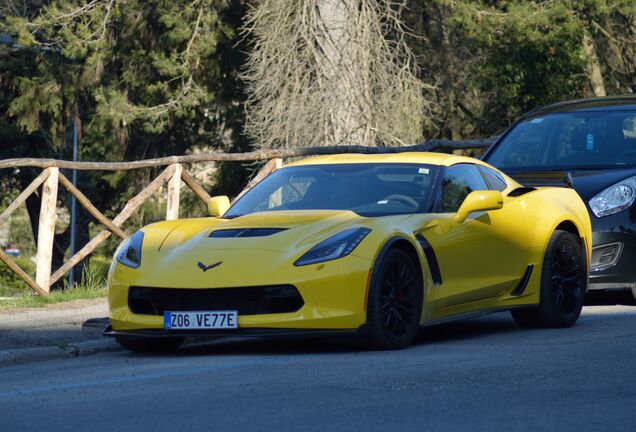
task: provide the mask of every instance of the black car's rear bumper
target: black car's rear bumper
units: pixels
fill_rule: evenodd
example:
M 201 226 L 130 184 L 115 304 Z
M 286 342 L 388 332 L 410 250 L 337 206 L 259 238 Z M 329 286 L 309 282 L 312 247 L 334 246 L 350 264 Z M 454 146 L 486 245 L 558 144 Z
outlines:
M 623 212 L 603 218 L 596 218 L 592 215 L 593 231 L 593 259 L 591 265 L 589 290 L 631 290 L 636 298 L 636 223 L 632 215 L 634 208 L 629 211 Z M 598 258 L 606 251 L 605 262 L 599 262 Z M 614 256 L 614 249 L 618 249 L 618 256 Z

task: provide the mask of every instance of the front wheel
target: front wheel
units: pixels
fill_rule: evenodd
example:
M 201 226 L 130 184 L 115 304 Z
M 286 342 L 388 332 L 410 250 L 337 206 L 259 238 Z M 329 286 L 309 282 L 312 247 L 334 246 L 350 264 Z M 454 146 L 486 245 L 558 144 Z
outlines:
M 526 327 L 546 327 L 559 328 L 570 327 L 577 321 L 582 309 L 588 277 L 585 252 L 578 237 L 568 232 L 558 230 L 553 233 L 546 250 L 541 278 L 540 304 L 536 307 L 511 311 L 512 316 L 519 325 Z
M 397 349 L 405 347 L 413 341 L 419 328 L 423 300 L 422 277 L 417 265 L 408 253 L 400 249 L 391 249 L 381 260 L 377 269 L 374 273 L 369 290 L 367 317 L 368 333 L 367 343 L 371 347 L 377 349 Z
M 176 351 L 181 346 L 185 339 L 181 337 L 176 337 L 162 338 L 158 337 L 152 338 L 128 337 L 121 337 L 116 337 L 116 341 L 123 347 L 131 351 L 139 353 L 170 353 Z

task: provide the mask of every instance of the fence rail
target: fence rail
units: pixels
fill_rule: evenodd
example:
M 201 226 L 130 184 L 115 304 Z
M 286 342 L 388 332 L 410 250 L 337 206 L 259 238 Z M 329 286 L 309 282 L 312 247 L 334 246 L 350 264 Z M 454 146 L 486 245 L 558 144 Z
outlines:
M 111 171 L 128 170 L 177 164 L 185 164 L 205 162 L 256 161 L 284 158 L 347 153 L 376 154 L 406 152 L 424 152 L 428 151 L 443 152 L 459 150 L 487 148 L 493 142 L 493 138 L 457 141 L 433 139 L 421 144 L 401 147 L 369 147 L 356 145 L 346 146 L 304 147 L 285 149 L 277 149 L 261 150 L 243 153 L 227 153 L 217 152 L 202 154 L 174 156 L 127 162 L 78 162 L 62 160 L 30 158 L 21 158 L 0 160 L 0 169 L 20 167 L 34 167 L 43 168 L 56 167 L 62 169 L 89 170 L 104 170 Z
M 35 280 L 22 270 L 10 255 L 0 249 L 0 259 L 39 295 L 48 295 L 51 287 L 71 269 L 90 254 L 103 242 L 113 234 L 125 240 L 129 235 L 121 227 L 144 202 L 166 183 L 167 190 L 166 220 L 174 220 L 179 218 L 180 191 L 182 181 L 206 206 L 211 197 L 185 168 L 183 164 L 235 161 L 268 161 L 248 184 L 239 197 L 272 172 L 281 167 L 283 158 L 346 153 L 380 154 L 385 153 L 432 151 L 443 152 L 458 150 L 487 148 L 494 139 L 460 141 L 430 140 L 425 143 L 406 147 L 374 147 L 352 146 L 310 147 L 303 148 L 262 150 L 245 153 L 213 153 L 168 157 L 129 162 L 78 162 L 50 159 L 21 158 L 0 160 L 0 169 L 32 167 L 44 169 L 11 203 L 0 215 L 0 225 L 40 187 L 41 189 L 41 204 L 37 243 Z M 120 171 L 163 166 L 167 166 L 162 172 L 126 204 L 119 214 L 111 220 L 92 204 L 90 200 L 61 173 L 59 169 Z M 79 203 L 105 228 L 51 274 L 57 207 L 58 190 L 60 185 L 76 198 Z

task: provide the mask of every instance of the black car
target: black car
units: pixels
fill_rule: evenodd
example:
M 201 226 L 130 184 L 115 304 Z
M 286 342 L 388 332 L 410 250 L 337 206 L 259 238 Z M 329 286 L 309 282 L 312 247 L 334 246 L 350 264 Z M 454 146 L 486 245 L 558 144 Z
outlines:
M 636 207 L 634 203 L 636 196 L 636 96 L 620 96 L 568 101 L 538 108 L 528 113 L 508 129 L 484 154 L 483 159 L 505 172 L 526 186 L 560 185 L 566 187 L 573 187 L 583 199 L 589 211 L 593 230 L 593 247 L 589 290 L 631 290 L 636 299 Z

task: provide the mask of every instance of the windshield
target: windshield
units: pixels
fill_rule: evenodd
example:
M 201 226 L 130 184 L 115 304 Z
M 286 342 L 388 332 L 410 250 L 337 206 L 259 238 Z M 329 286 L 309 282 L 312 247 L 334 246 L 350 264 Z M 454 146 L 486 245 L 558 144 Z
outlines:
M 487 158 L 489 163 L 502 169 L 509 168 L 542 167 L 565 168 L 597 168 L 616 165 L 636 165 L 636 112 L 625 112 L 608 111 L 600 112 L 557 113 L 534 117 L 521 122 L 509 132 Z
M 249 191 L 232 206 L 224 216 L 226 218 L 236 217 L 255 212 L 291 210 L 350 210 L 363 216 L 377 216 L 423 212 L 428 212 L 432 187 L 437 168 L 431 165 L 413 164 L 334 164 L 330 165 L 308 165 L 283 168 L 273 173 Z

